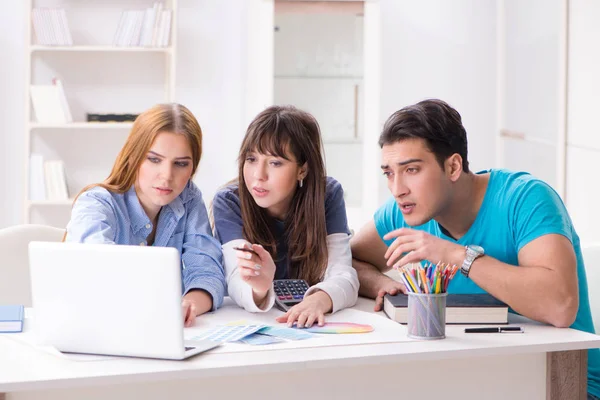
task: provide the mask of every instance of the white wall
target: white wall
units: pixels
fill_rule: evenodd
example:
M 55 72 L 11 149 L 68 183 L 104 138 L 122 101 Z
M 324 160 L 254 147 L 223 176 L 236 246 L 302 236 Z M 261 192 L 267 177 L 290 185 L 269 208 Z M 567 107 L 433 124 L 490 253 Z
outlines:
M 21 222 L 22 211 L 21 204 L 21 198 L 23 191 L 23 183 L 22 168 L 25 153 L 24 146 L 24 126 L 23 122 L 25 106 L 24 86 L 25 76 L 24 70 L 25 44 L 25 8 L 21 1 L 12 1 L 1 4 L 3 10 L 0 14 L 0 86 L 1 90 L 0 99 L 0 184 L 3 189 L 0 198 L 0 228 Z
M 470 165 L 474 171 L 494 167 L 494 148 L 489 144 L 494 142 L 496 95 L 495 85 L 496 79 L 496 0 L 423 0 L 419 1 L 403 0 L 380 0 L 381 28 L 381 61 L 380 128 L 389 115 L 403 107 L 427 98 L 441 98 L 460 111 L 468 136 Z M 372 167 L 372 179 L 380 179 L 379 204 L 390 195 L 381 175 L 378 160 Z
M 600 48 L 598 44 L 600 36 L 600 2 L 593 0 L 570 0 L 569 39 L 568 100 L 567 127 L 568 134 L 567 157 L 567 206 L 581 240 L 585 243 L 600 242 L 600 232 L 597 227 L 600 220 L 600 208 L 598 207 L 600 195 L 600 185 L 598 177 L 598 160 L 600 156 L 600 130 L 598 120 L 598 109 L 600 105 L 600 75 L 597 70 L 600 65 Z
M 245 103 L 245 69 L 248 55 L 246 49 L 246 16 L 248 0 L 227 0 L 227 4 L 210 0 L 180 0 L 176 100 L 181 103 L 187 105 L 199 120 L 204 134 L 203 157 L 195 180 L 203 191 L 207 203 L 219 187 L 236 176 L 237 172 L 236 161 L 238 150 L 247 125 Z
M 500 61 L 499 73 L 505 75 L 500 78 L 505 83 L 503 94 L 499 100 L 503 111 L 499 123 L 500 129 L 504 129 L 524 135 L 525 140 L 504 139 L 503 157 L 500 161 L 502 166 L 509 169 L 527 171 L 544 180 L 558 190 L 562 189 L 557 170 L 563 170 L 557 159 L 557 147 L 559 136 L 559 123 L 564 121 L 564 110 L 559 109 L 559 105 L 563 103 L 564 93 L 559 89 L 564 81 L 560 74 L 565 74 L 559 67 L 564 60 L 561 53 L 562 28 L 561 23 L 562 0 L 502 0 L 504 15 L 502 29 L 504 33 L 504 59 Z

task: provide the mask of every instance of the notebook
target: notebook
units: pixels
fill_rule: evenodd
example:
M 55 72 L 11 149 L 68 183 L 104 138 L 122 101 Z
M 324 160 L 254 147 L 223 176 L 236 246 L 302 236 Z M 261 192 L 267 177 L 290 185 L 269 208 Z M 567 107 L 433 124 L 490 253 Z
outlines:
M 24 306 L 20 305 L 0 305 L 0 333 L 5 333 L 22 332 L 23 326 Z
M 508 323 L 508 306 L 504 303 L 500 301 L 488 294 L 448 294 L 446 301 L 446 324 L 503 324 Z M 392 296 L 388 294 L 384 298 L 384 311 L 390 319 L 403 324 L 407 323 L 408 313 L 408 296 L 403 294 Z

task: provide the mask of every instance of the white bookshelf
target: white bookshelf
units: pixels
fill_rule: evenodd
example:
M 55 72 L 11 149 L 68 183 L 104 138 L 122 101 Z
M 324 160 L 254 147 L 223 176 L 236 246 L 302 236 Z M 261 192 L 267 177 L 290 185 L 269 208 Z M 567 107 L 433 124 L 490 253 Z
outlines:
M 26 0 L 26 31 L 25 90 L 25 181 L 23 197 L 23 223 L 38 223 L 64 227 L 68 221 L 73 198 L 86 185 L 102 181 L 108 176 L 113 163 L 133 124 L 113 122 L 86 122 L 86 113 L 138 114 L 157 103 L 173 102 L 176 77 L 178 0 L 161 0 L 163 7 L 171 10 L 171 25 L 168 45 L 164 47 L 116 46 L 113 40 L 123 11 L 150 9 L 157 0 L 125 0 L 117 2 L 108 2 L 101 0 Z M 62 160 L 64 164 L 69 198 L 57 200 L 31 200 L 31 188 L 30 157 L 32 153 L 41 154 L 45 160 Z M 73 119 L 72 123 L 41 123 L 36 121 L 30 93 L 30 85 L 48 85 L 55 76 L 63 82 L 64 90 Z M 37 41 L 32 19 L 33 8 L 64 8 L 74 45 L 40 45 Z

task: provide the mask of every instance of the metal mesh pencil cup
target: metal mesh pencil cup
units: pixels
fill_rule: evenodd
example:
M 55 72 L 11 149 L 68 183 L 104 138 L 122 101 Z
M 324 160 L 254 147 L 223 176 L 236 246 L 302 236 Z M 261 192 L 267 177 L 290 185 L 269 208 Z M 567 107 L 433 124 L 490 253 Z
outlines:
M 426 340 L 445 339 L 446 302 L 447 293 L 434 294 L 420 293 L 412 293 L 408 292 L 408 319 L 407 323 L 408 337 L 415 339 Z

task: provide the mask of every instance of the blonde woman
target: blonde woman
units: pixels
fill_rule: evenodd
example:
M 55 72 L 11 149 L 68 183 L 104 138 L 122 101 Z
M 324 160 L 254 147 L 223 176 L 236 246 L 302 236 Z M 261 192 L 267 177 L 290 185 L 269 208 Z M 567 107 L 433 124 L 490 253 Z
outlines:
M 110 174 L 104 182 L 90 185 L 83 189 L 75 200 L 65 238 L 69 242 L 175 247 L 181 254 L 184 320 L 186 326 L 192 325 L 196 316 L 218 308 L 222 303 L 225 290 L 225 282 L 220 244 L 212 236 L 206 209 L 201 192 L 192 181 L 202 155 L 202 132 L 197 120 L 187 108 L 178 104 L 162 104 L 153 107 L 138 116 L 125 144 L 118 155 Z

